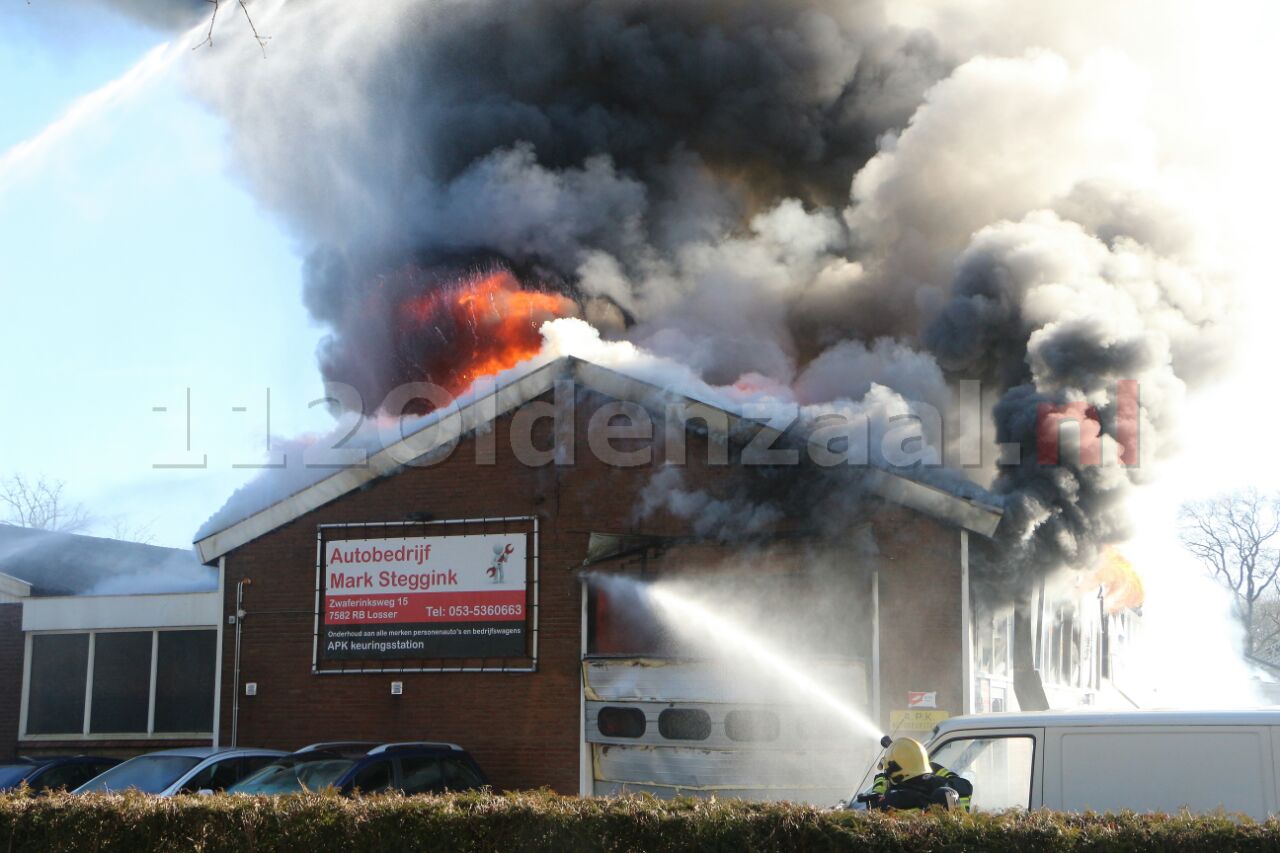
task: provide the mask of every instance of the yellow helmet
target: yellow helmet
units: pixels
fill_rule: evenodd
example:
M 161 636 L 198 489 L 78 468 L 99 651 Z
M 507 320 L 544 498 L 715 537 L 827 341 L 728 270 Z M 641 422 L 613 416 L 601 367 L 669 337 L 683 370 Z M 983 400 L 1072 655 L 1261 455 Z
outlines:
M 881 762 L 881 769 L 894 784 L 931 772 L 930 760 L 927 752 L 921 743 L 911 738 L 904 737 L 894 740 L 887 749 Z

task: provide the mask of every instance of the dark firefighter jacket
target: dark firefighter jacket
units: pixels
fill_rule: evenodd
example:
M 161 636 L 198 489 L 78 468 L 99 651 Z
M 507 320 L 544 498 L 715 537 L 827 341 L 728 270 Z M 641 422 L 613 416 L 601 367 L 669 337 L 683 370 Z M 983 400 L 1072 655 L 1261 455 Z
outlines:
M 932 773 L 910 779 L 893 786 L 883 772 L 876 775 L 870 793 L 875 795 L 870 804 L 872 808 L 885 808 L 904 809 L 925 808 L 939 802 L 932 798 L 935 790 L 944 787 L 952 788 L 958 795 L 958 807 L 968 811 L 973 790 L 972 783 L 939 764 L 931 763 Z

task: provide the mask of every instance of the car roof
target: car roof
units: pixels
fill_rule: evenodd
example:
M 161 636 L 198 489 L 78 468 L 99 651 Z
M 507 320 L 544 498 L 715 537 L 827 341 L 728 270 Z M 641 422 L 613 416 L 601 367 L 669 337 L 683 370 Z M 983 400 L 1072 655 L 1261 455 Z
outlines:
M 1262 708 L 1197 710 L 1179 709 L 1156 709 L 1110 710 L 1093 708 L 1070 710 L 1001 713 L 957 716 L 938 723 L 936 731 L 939 735 L 959 729 L 979 728 L 983 729 L 1103 726 L 1212 725 L 1280 725 L 1280 705 Z
M 73 763 L 88 763 L 102 761 L 120 762 L 118 758 L 107 756 L 77 754 L 75 755 L 34 756 L 21 756 L 12 759 L 0 760 L 0 766 L 28 766 L 34 768 L 41 768 L 56 764 Z
M 457 744 L 447 742 L 413 741 L 409 742 L 393 742 L 383 743 L 369 750 L 368 755 L 391 753 L 401 754 L 408 751 L 421 752 L 454 752 L 461 753 L 466 751 Z
M 159 756 L 177 756 L 203 759 L 216 756 L 221 757 L 277 755 L 286 755 L 286 751 L 254 748 L 206 747 L 184 747 L 150 752 L 138 757 Z

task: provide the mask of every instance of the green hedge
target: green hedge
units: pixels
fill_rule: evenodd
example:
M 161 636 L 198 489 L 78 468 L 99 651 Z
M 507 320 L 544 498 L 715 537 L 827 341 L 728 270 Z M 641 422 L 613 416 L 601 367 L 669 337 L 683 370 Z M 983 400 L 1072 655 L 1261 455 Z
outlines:
M 32 797 L 22 794 L 0 796 L 0 853 L 66 851 L 201 851 L 311 853 L 326 850 L 359 851 L 736 851 L 1017 851 L 1042 850 L 1099 851 L 1231 851 L 1280 850 L 1280 822 L 1255 823 L 1227 816 L 1147 815 L 1064 815 L 1045 812 L 977 815 L 933 813 L 896 815 L 825 811 L 808 807 L 697 799 L 659 801 L 651 798 L 583 799 L 538 792 L 503 795 L 464 794 L 441 797 L 378 796 L 355 800 L 329 795 L 253 798 L 237 796 L 185 797 L 164 800 L 138 795 L 108 795 Z

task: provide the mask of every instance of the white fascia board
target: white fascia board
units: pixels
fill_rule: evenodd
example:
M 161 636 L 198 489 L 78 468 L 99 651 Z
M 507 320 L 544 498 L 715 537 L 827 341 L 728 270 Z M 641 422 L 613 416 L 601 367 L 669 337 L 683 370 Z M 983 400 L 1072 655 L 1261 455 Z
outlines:
M 675 393 L 595 364 L 574 359 L 573 374 L 580 384 L 605 395 L 638 403 L 656 414 L 664 414 L 666 403 L 679 402 L 685 405 L 690 418 L 703 418 L 709 424 L 725 422 L 731 435 L 738 434 L 748 423 L 770 445 L 784 435 L 778 430 L 722 408 Z M 1002 510 L 974 502 L 940 489 L 879 468 L 868 468 L 866 484 L 872 492 L 889 501 L 940 519 L 987 537 L 992 536 L 1002 517 Z
M 0 603 L 16 603 L 30 596 L 31 586 L 28 582 L 0 572 Z
M 869 487 L 879 496 L 889 501 L 951 523 L 957 526 L 987 537 L 992 537 L 1003 515 L 1002 510 L 974 502 L 929 485 L 880 469 L 871 469 L 868 474 Z
M 222 616 L 222 603 L 218 592 L 138 595 L 34 597 L 23 602 L 22 631 L 58 631 L 163 628 L 212 627 L 220 623 Z
M 195 543 L 200 561 L 207 564 L 237 548 L 379 478 L 395 472 L 412 460 L 421 458 L 497 417 L 552 390 L 555 380 L 566 376 L 569 359 L 561 358 L 536 369 L 486 396 L 446 413 L 434 423 L 371 455 L 364 466 L 346 468 L 238 522 Z
M 558 379 L 572 378 L 580 386 L 617 399 L 634 402 L 663 415 L 667 403 L 683 403 L 690 418 L 704 417 L 708 424 L 724 421 L 731 437 L 747 425 L 764 432 L 763 438 L 770 444 L 783 436 L 783 432 L 733 412 L 571 356 L 550 362 L 499 388 L 491 394 L 445 414 L 437 423 L 411 434 L 370 456 L 365 466 L 344 469 L 195 543 L 201 562 L 207 564 L 241 546 L 379 478 L 393 473 L 413 460 L 421 458 L 502 415 L 550 391 Z M 984 506 L 890 472 L 872 468 L 870 480 L 872 490 L 883 497 L 986 536 L 992 536 L 1002 511 Z

